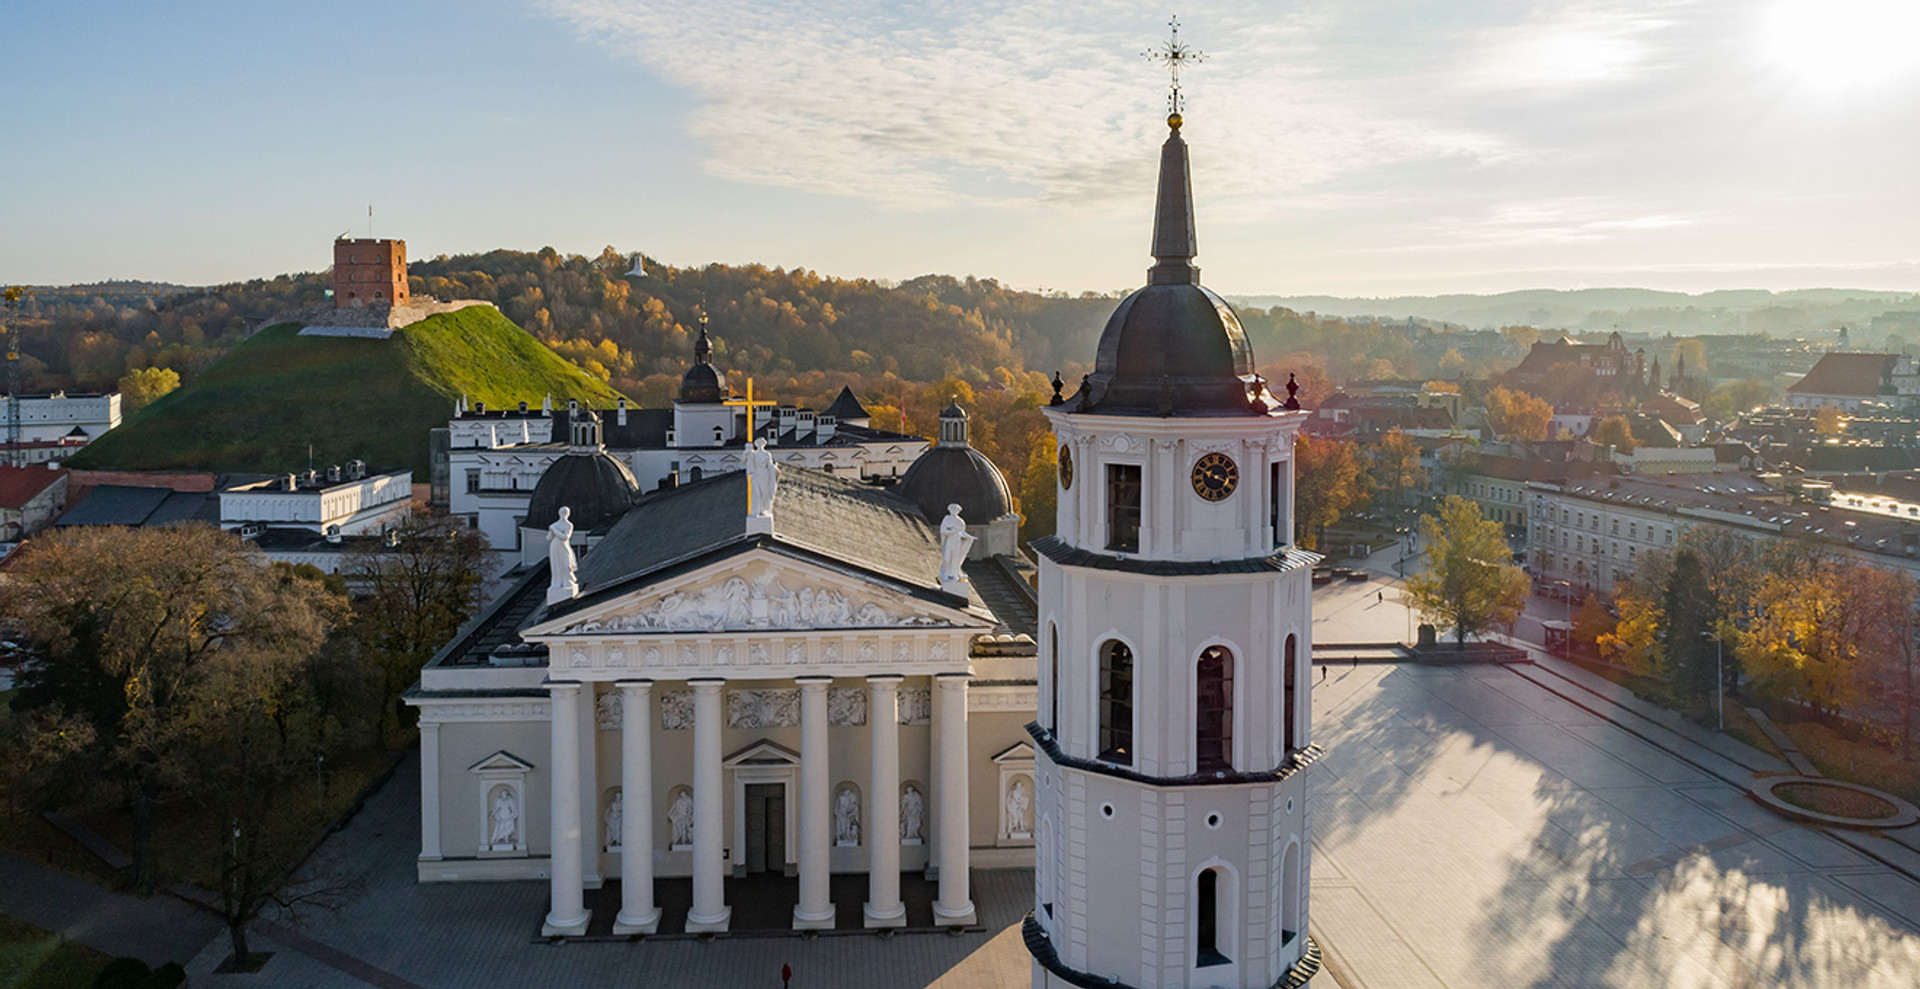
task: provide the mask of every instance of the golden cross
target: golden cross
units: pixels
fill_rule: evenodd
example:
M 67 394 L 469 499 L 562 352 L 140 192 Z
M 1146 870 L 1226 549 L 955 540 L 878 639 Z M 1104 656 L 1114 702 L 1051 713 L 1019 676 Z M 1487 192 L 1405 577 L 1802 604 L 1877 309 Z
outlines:
M 724 399 L 722 405 L 733 407 L 744 407 L 747 411 L 747 445 L 751 447 L 756 427 L 754 411 L 756 406 L 773 406 L 778 403 L 770 401 L 755 401 L 753 395 L 753 380 L 750 376 L 747 381 L 744 399 Z M 747 470 L 747 491 L 749 506 L 753 505 L 752 496 L 752 472 Z M 742 468 L 746 466 L 743 459 Z
M 1180 82 L 1180 73 L 1183 66 L 1204 61 L 1205 54 L 1180 41 L 1178 37 L 1179 22 L 1176 16 L 1169 20 L 1170 40 L 1141 54 L 1149 60 L 1166 67 L 1170 73 L 1169 114 L 1176 117 L 1180 114 L 1182 105 L 1182 94 Z

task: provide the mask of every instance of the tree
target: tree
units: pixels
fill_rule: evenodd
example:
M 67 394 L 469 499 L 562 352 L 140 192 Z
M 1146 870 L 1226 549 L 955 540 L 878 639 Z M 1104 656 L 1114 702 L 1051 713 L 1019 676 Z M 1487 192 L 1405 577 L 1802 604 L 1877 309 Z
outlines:
M 1873 667 L 1864 672 L 1882 688 L 1884 698 L 1892 702 L 1901 719 L 1901 753 L 1903 758 L 1913 760 L 1917 694 L 1916 665 L 1920 665 L 1920 581 L 1904 570 L 1870 567 L 1863 573 L 1859 591 L 1871 608 L 1869 656 L 1873 658 Z
M 1488 423 L 1497 437 L 1510 440 L 1539 441 L 1548 439 L 1554 410 L 1546 401 L 1525 392 L 1496 386 L 1486 397 Z
M 1815 430 L 1817 434 L 1825 436 L 1836 436 L 1842 434 L 1845 430 L 1845 420 L 1841 412 L 1832 406 L 1822 405 L 1815 410 L 1814 420 Z
M 1343 513 L 1365 502 L 1367 498 L 1364 473 L 1351 443 L 1328 438 L 1315 438 L 1303 433 L 1297 437 L 1294 460 L 1295 480 L 1295 539 L 1304 548 L 1317 549 L 1325 528 L 1339 521 Z
M 446 643 L 478 609 L 482 585 L 491 561 L 484 539 L 476 530 L 446 516 L 412 516 L 390 532 L 387 541 L 351 552 L 342 571 L 359 593 L 349 633 L 355 645 L 382 672 L 378 714 L 374 720 L 376 744 L 385 744 L 388 716 L 400 717 L 397 699 L 439 647 Z
M 1755 593 L 1743 627 L 1724 626 L 1722 632 L 1759 688 L 1777 697 L 1795 699 L 1833 711 L 1854 703 L 1861 691 L 1860 658 L 1875 612 L 1856 590 L 1863 567 L 1811 547 L 1794 547 L 1772 560 Z
M 1706 633 L 1715 632 L 1716 610 L 1710 588 L 1705 579 L 1699 555 L 1684 546 L 1676 552 L 1661 601 L 1663 644 L 1663 670 L 1676 703 L 1692 707 L 1705 706 L 1708 698 L 1716 696 L 1717 655 L 1715 647 L 1705 640 Z
M 1407 580 L 1408 593 L 1424 619 L 1453 628 L 1457 642 L 1462 648 L 1466 639 L 1494 628 L 1510 628 L 1524 606 L 1531 582 L 1525 573 L 1513 564 L 1501 524 L 1484 518 L 1476 502 L 1456 496 L 1443 498 L 1438 515 L 1421 518 L 1424 569 Z
M 1632 433 L 1631 428 L 1624 416 L 1615 415 L 1602 418 L 1594 428 L 1591 438 L 1593 442 L 1602 446 L 1608 446 L 1620 453 L 1631 453 L 1638 445 Z
M 131 415 L 179 387 L 181 382 L 180 376 L 170 368 L 147 367 L 131 371 L 119 379 L 119 391 L 122 397 L 122 410 L 124 415 Z
M 1056 524 L 1058 455 L 1049 435 L 1048 442 L 1033 442 L 1019 484 L 1021 506 L 1023 514 L 1020 535 L 1022 543 L 1029 543 L 1033 540 L 1054 533 Z
M 136 886 L 152 886 L 153 813 L 160 802 L 195 791 L 206 766 L 193 756 L 207 720 L 226 695 L 207 686 L 230 672 L 231 662 L 310 655 L 339 614 L 340 600 L 314 581 L 286 579 L 263 565 L 246 544 L 231 534 L 199 525 L 162 528 L 60 530 L 26 544 L 0 594 L 0 611 L 34 659 L 23 668 L 13 706 L 27 753 L 37 761 L 48 794 L 113 795 L 130 803 L 133 816 L 133 876 Z
M 1394 428 L 1365 450 L 1367 472 L 1373 483 L 1374 498 L 1377 502 L 1397 506 L 1405 505 L 1407 494 L 1425 482 L 1425 473 L 1419 462 L 1420 448 L 1398 428 Z

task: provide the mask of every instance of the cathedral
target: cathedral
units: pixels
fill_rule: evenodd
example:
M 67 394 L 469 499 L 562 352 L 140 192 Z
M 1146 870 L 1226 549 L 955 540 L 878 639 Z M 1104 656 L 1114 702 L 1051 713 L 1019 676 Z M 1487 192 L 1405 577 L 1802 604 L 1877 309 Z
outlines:
M 537 879 L 551 886 L 546 936 L 581 937 L 763 929 L 962 928 L 976 924 L 971 870 L 1031 867 L 1035 893 L 1022 929 L 1035 988 L 1303 986 L 1321 964 L 1308 930 L 1310 706 L 1311 553 L 1291 545 L 1294 439 L 1307 414 L 1269 391 L 1231 306 L 1199 283 L 1187 147 L 1175 112 L 1162 150 L 1148 284 L 1120 302 L 1101 335 L 1091 374 L 1043 409 L 1059 446 L 1056 531 L 1021 554 L 1006 480 L 969 443 L 968 414 L 955 404 L 942 412 L 939 439 L 893 483 L 779 459 L 775 426 L 749 412 L 721 469 L 641 492 L 629 463 L 607 451 L 601 411 L 569 407 L 565 447 L 554 451 L 517 520 L 512 588 L 432 660 L 406 698 L 421 716 L 421 883 Z M 719 391 L 686 404 L 725 408 Z

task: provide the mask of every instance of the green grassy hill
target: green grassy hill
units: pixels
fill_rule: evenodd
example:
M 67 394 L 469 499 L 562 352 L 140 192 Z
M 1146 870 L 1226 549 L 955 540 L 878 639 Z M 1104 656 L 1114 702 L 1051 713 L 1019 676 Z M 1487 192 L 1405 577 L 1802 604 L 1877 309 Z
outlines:
M 536 405 L 550 393 L 558 404 L 572 397 L 603 407 L 614 403 L 617 393 L 556 354 L 491 307 L 473 307 L 432 317 L 397 331 L 387 340 L 301 336 L 293 323 L 264 328 L 176 391 L 154 403 L 71 458 L 69 466 L 90 469 L 181 469 L 269 473 L 305 469 L 310 461 L 321 466 L 358 458 L 375 467 L 412 468 L 417 482 L 427 481 L 429 429 L 445 425 L 459 396 L 494 407 L 509 407 L 523 400 Z

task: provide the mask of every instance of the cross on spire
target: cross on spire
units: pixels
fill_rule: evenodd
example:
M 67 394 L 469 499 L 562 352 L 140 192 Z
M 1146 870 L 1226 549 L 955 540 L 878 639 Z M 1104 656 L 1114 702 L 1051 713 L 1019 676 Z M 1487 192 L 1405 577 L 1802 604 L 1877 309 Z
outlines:
M 1141 53 L 1148 60 L 1166 68 L 1170 75 L 1170 90 L 1168 99 L 1169 123 L 1176 129 L 1179 125 L 1183 101 L 1180 77 L 1182 67 L 1204 61 L 1204 53 L 1179 40 L 1178 34 L 1179 26 L 1178 17 L 1174 16 L 1169 20 L 1170 40 Z

